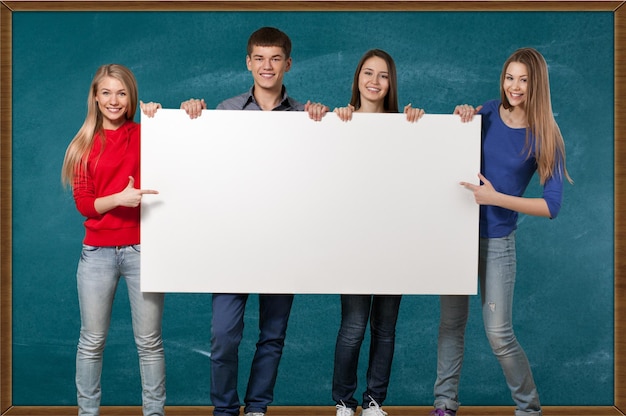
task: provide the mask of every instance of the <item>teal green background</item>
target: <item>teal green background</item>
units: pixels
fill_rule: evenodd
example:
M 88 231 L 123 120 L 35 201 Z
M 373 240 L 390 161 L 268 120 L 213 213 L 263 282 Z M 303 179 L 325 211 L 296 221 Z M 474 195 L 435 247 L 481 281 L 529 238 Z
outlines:
M 562 212 L 556 220 L 521 216 L 518 235 L 518 275 L 514 314 L 517 335 L 529 356 L 543 405 L 612 405 L 614 381 L 613 306 L 613 14 L 606 12 L 13 12 L 13 405 L 75 405 L 74 364 L 79 325 L 75 275 L 84 230 L 69 191 L 62 189 L 59 177 L 64 151 L 84 119 L 88 89 L 96 67 L 113 61 L 130 67 L 138 78 L 141 100 L 161 102 L 165 108 L 176 108 L 189 97 L 204 97 L 210 107 L 251 87 L 251 77 L 245 66 L 245 46 L 250 33 L 263 25 L 277 26 L 289 34 L 293 42 L 293 67 L 284 80 L 290 94 L 301 101 L 321 101 L 333 107 L 348 103 L 354 69 L 361 55 L 369 48 L 383 48 L 395 58 L 398 70 L 400 103 L 424 108 L 428 113 L 451 113 L 457 103 L 477 104 L 499 96 L 498 81 L 503 62 L 517 47 L 530 46 L 540 49 L 549 64 L 554 112 L 566 141 L 569 168 L 576 185 L 566 185 Z M 331 399 L 332 359 L 340 312 L 339 295 L 296 295 L 275 396 L 275 405 L 334 405 Z M 211 302 L 209 294 L 167 294 L 164 323 L 168 405 L 209 405 L 209 349 Z M 435 374 L 438 303 L 437 296 L 405 296 L 401 306 L 392 376 L 386 405 L 430 405 Z M 138 361 L 134 347 L 125 285 L 120 284 L 104 360 L 103 405 L 140 405 Z M 466 357 L 459 398 L 464 405 L 513 405 L 502 374 L 484 336 L 477 295 L 473 297 L 467 333 Z M 256 338 L 257 298 L 252 296 L 247 307 L 245 336 L 240 348 L 242 397 Z M 361 354 L 359 396 L 362 392 L 368 352 L 366 341 Z M 534 180 L 526 195 L 540 196 L 539 184 Z M 442 155 L 432 155 L 441 158 L 441 170 L 450 162 Z

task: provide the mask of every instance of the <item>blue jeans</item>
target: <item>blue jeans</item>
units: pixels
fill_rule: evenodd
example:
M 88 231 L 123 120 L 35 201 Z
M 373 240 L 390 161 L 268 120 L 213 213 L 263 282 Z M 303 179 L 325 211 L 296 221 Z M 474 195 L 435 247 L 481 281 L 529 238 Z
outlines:
M 112 305 L 120 277 L 125 276 L 131 309 L 134 337 L 139 356 L 140 371 L 142 384 L 143 416 L 164 416 L 165 392 L 165 361 L 161 334 L 164 297 L 163 293 L 141 293 L 140 288 L 140 245 L 116 247 L 98 247 L 83 245 L 77 272 L 77 283 L 81 320 L 81 326 L 76 359 L 76 381 L 79 416 L 88 416 L 99 415 L 101 392 L 100 382 L 102 370 L 103 352 L 111 318 Z
M 516 263 L 515 232 L 504 238 L 480 238 L 479 275 L 483 321 L 486 334 L 493 352 L 500 364 L 513 399 L 517 405 L 515 416 L 542 415 L 538 394 L 527 357 L 514 334 L 512 319 L 513 298 L 516 274 Z M 469 311 L 469 296 L 441 296 L 441 311 L 438 346 L 437 380 L 434 387 L 435 407 L 457 410 L 459 405 L 458 396 L 459 381 L 463 359 L 465 329 Z
M 237 390 L 239 361 L 238 350 L 243 335 L 245 307 L 249 294 L 213 294 L 212 301 L 211 355 L 211 397 L 215 416 L 238 415 L 241 406 Z M 294 295 L 281 295 L 259 294 L 259 336 L 252 364 L 245 397 L 245 412 L 266 412 L 268 405 L 272 402 L 279 364 L 282 355 L 288 322 Z
M 357 374 L 359 354 L 366 330 L 368 321 L 370 319 L 371 337 L 368 368 L 366 378 L 366 388 L 363 394 L 361 406 L 367 409 L 372 398 L 381 406 L 386 397 L 390 376 L 395 344 L 395 330 L 401 299 L 401 295 L 341 295 L 342 313 L 341 325 L 338 334 L 336 343 L 332 393 L 333 400 L 338 404 L 342 403 L 349 408 L 355 410 L 359 402 L 353 397 L 357 387 Z

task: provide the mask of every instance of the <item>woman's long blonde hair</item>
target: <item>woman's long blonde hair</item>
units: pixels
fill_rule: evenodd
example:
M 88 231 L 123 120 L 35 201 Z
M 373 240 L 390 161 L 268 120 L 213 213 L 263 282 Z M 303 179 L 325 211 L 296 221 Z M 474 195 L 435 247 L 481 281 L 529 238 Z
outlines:
M 85 171 L 89 153 L 93 145 L 94 139 L 98 134 L 104 142 L 103 119 L 96 98 L 100 82 L 106 77 L 113 77 L 122 83 L 128 94 L 129 104 L 125 116 L 127 120 L 132 120 L 135 114 L 138 98 L 137 82 L 132 72 L 124 66 L 117 64 L 108 64 L 100 66 L 94 76 L 91 84 L 87 100 L 87 114 L 84 123 L 70 143 L 65 154 L 61 175 L 61 181 L 64 186 L 73 186 L 75 177 Z
M 542 185 L 556 172 L 564 176 L 571 183 L 573 182 L 568 173 L 566 167 L 565 147 L 563 138 L 552 112 L 548 71 L 547 63 L 542 55 L 536 50 L 532 48 L 522 48 L 515 51 L 504 63 L 500 80 L 501 102 L 505 109 L 512 109 L 503 87 L 506 75 L 506 71 L 510 63 L 517 62 L 525 65 L 529 75 L 526 103 L 526 113 L 528 125 L 527 132 L 527 148 L 530 155 L 532 148 L 528 140 L 528 131 L 534 136 L 538 175 Z

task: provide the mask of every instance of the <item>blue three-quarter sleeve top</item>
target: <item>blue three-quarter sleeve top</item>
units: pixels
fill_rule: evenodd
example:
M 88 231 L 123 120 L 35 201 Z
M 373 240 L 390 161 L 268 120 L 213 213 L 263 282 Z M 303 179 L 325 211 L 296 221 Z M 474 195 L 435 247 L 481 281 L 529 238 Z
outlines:
M 499 112 L 500 100 L 487 101 L 479 112 L 482 116 L 482 147 L 481 172 L 492 184 L 496 191 L 513 196 L 522 196 L 537 168 L 535 156 L 535 144 L 534 137 L 529 133 L 531 149 L 530 157 L 526 145 L 526 128 L 509 128 L 501 118 Z M 481 205 L 479 228 L 481 237 L 492 238 L 505 237 L 517 228 L 518 212 L 495 206 Z M 550 178 L 545 181 L 543 188 L 543 197 L 547 203 L 551 218 L 555 218 L 558 214 L 561 206 L 563 189 L 563 174 L 562 170 L 563 163 L 557 163 L 557 169 Z

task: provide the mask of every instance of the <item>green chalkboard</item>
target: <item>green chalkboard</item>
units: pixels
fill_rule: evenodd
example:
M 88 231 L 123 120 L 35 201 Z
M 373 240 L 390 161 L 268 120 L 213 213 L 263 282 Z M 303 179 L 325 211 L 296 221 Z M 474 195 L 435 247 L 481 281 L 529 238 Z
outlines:
M 540 50 L 549 62 L 553 107 L 567 144 L 569 169 L 576 183 L 566 187 L 562 212 L 556 220 L 521 217 L 518 235 L 518 275 L 515 310 L 517 334 L 530 359 L 544 405 L 612 405 L 614 392 L 613 305 L 613 165 L 613 14 L 609 12 L 13 12 L 13 144 L 13 317 L 13 405 L 75 405 L 74 364 L 79 327 L 75 274 L 83 233 L 82 221 L 69 192 L 61 188 L 59 175 L 65 148 L 83 121 L 88 87 L 97 66 L 115 61 L 131 68 L 138 78 L 141 100 L 161 102 L 166 108 L 178 108 L 182 100 L 203 96 L 210 106 L 250 88 L 251 78 L 245 67 L 245 47 L 248 35 L 262 25 L 278 26 L 290 35 L 293 42 L 293 68 L 284 81 L 292 97 L 321 101 L 333 107 L 348 103 L 353 71 L 362 52 L 375 47 L 385 49 L 397 60 L 401 104 L 412 103 L 430 113 L 450 113 L 458 103 L 480 104 L 499 95 L 498 80 L 503 61 L 516 48 L 529 45 Z M 334 342 L 338 328 L 340 308 L 338 295 L 298 295 L 295 301 L 275 396 L 275 405 L 333 405 L 330 393 Z M 209 345 L 211 300 L 209 294 L 167 294 L 164 324 L 169 406 L 209 405 Z M 430 405 L 435 374 L 438 299 L 434 296 L 405 296 L 398 325 L 397 347 L 387 405 Z M 104 358 L 103 405 L 140 405 L 138 364 L 132 337 L 127 297 L 121 284 Z M 467 405 L 508 405 L 512 403 L 500 369 L 485 339 L 476 295 L 468 328 L 466 362 L 461 383 L 461 401 Z M 246 376 L 256 337 L 257 302 L 252 296 L 246 318 L 246 333 L 241 346 L 242 374 Z M 535 181 L 527 193 L 537 195 L 541 190 Z M 367 362 L 364 347 L 361 372 Z

